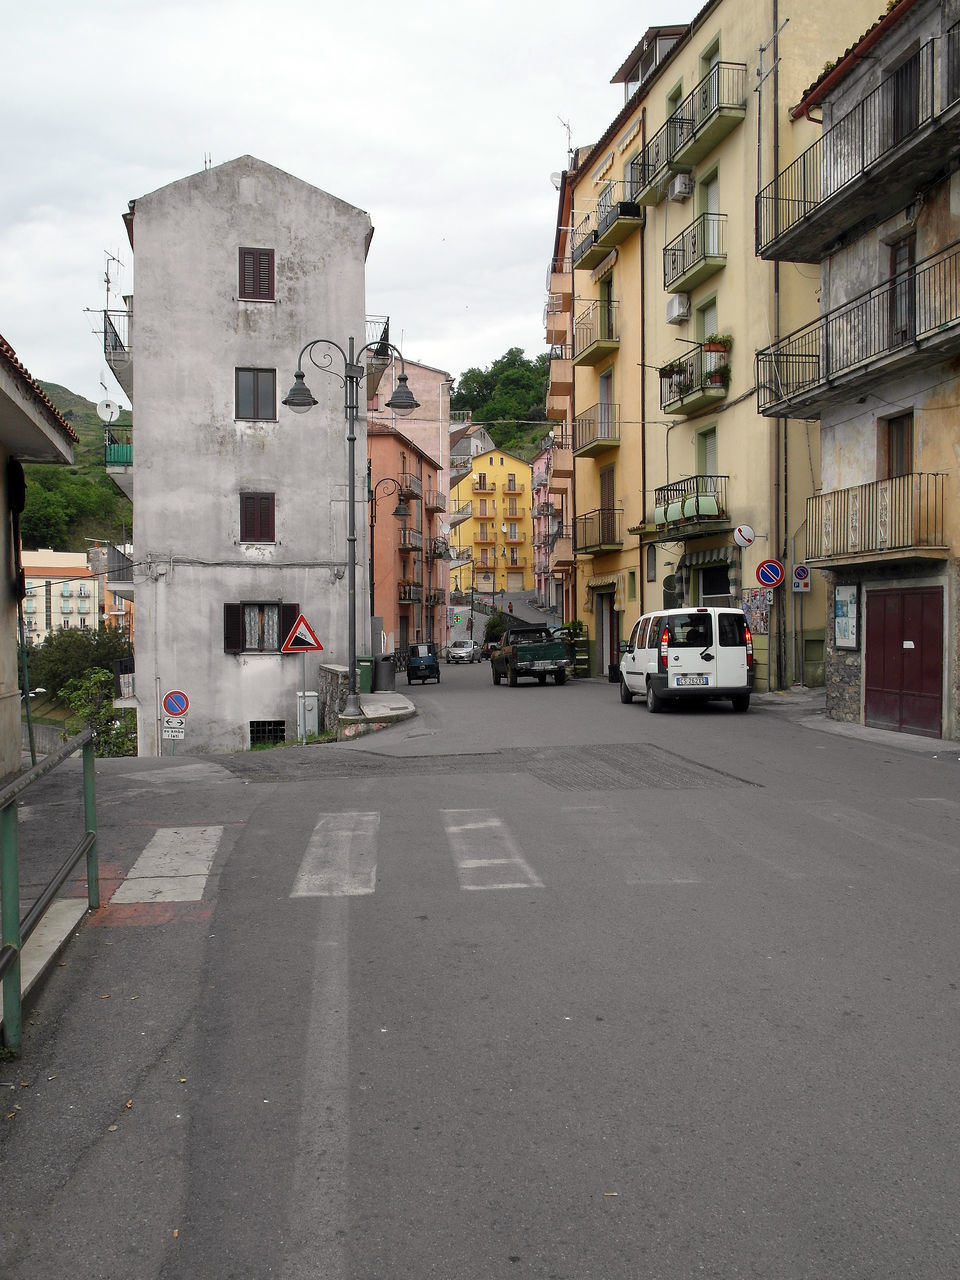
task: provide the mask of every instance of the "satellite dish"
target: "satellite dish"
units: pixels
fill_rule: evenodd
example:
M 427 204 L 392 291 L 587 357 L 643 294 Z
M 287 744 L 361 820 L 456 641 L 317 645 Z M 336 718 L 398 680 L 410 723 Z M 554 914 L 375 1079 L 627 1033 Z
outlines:
M 559 190 L 561 185 L 562 175 L 560 172 L 553 172 L 550 176 L 550 180 L 555 189 Z
M 110 399 L 104 399 L 97 404 L 97 412 L 98 416 L 104 423 L 109 424 L 117 420 L 120 413 L 120 407 L 118 403 Z
M 749 547 L 755 541 L 755 534 L 753 528 L 745 524 L 737 527 L 734 531 L 734 539 L 737 545 L 743 548 Z

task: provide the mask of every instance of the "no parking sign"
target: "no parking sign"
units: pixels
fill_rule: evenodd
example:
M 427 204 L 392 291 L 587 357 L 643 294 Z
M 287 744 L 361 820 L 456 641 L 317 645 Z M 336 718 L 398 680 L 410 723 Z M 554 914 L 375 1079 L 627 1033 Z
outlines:
M 810 571 L 807 565 L 803 564 L 798 564 L 794 566 L 793 573 L 792 588 L 794 592 L 809 592 L 811 588 L 811 582 Z

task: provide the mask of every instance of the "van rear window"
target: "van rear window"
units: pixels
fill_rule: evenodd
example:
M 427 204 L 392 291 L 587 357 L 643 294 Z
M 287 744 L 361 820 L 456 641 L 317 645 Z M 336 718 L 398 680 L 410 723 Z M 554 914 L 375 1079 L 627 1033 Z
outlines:
M 744 614 L 732 613 L 720 613 L 718 617 L 719 644 L 723 647 L 743 647 L 746 642 L 746 622 Z
M 692 612 L 673 616 L 667 620 L 670 632 L 670 645 L 680 648 L 701 648 L 712 643 L 713 639 L 711 614 Z

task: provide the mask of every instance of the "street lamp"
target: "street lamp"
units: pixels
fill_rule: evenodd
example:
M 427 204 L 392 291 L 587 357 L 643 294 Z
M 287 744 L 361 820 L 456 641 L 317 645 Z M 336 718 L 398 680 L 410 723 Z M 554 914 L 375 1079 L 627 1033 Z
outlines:
M 368 499 L 370 507 L 369 529 L 370 537 L 369 568 L 370 594 L 370 616 L 375 617 L 375 539 L 377 492 L 382 486 L 386 487 L 385 491 L 399 494 L 397 504 L 392 514 L 396 519 L 408 519 L 411 515 L 411 511 L 404 501 L 400 482 L 392 477 L 385 477 L 370 485 L 370 465 L 368 462 Z
M 299 355 L 294 384 L 282 403 L 295 412 L 307 412 L 318 403 L 306 385 L 302 365 L 306 355 L 315 367 L 339 379 L 343 384 L 348 447 L 348 655 L 349 689 L 344 711 L 345 716 L 356 718 L 361 714 L 357 680 L 356 648 L 356 496 L 355 454 L 356 428 L 359 405 L 359 386 L 365 371 L 358 359 L 368 350 L 375 349 L 380 357 L 389 349 L 399 358 L 401 370 L 396 387 L 386 407 L 404 417 L 420 406 L 408 388 L 402 355 L 393 344 L 379 340 L 355 349 L 355 339 L 350 336 L 346 352 L 338 343 L 326 338 L 314 339 L 305 344 Z M 343 362 L 343 374 L 333 367 L 333 351 L 338 352 Z M 325 351 L 315 354 L 317 347 L 333 349 Z

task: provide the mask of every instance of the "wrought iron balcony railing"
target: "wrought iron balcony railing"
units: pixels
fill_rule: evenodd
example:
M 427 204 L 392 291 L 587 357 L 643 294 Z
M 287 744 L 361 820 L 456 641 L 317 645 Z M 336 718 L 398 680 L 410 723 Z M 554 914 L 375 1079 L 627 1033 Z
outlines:
M 868 556 L 907 552 L 913 550 L 945 548 L 944 521 L 944 475 L 937 473 L 911 473 L 816 495 L 807 499 L 807 561 L 812 562 L 842 558 L 861 559 Z
M 588 552 L 622 547 L 622 533 L 623 511 L 615 508 L 601 508 L 577 516 L 574 523 L 574 548 L 576 552 Z
M 671 286 L 686 289 L 691 289 L 723 266 L 726 256 L 725 234 L 726 215 L 704 213 L 663 249 L 663 269 L 664 288 L 671 291 Z
M 730 382 L 729 350 L 707 350 L 702 344 L 659 369 L 661 388 L 661 410 L 690 413 L 710 401 L 724 398 Z
M 726 475 L 698 474 L 655 489 L 654 498 L 654 523 L 659 529 L 668 526 L 726 519 Z
M 960 338 L 960 240 L 869 291 L 830 311 L 757 355 L 758 411 L 774 415 L 799 396 L 806 403 L 813 400 L 838 377 L 868 373 L 877 360 L 924 345 L 956 348 Z
M 402 552 L 406 552 L 423 549 L 423 535 L 421 531 L 412 528 L 402 527 L 399 548 Z
M 420 499 L 422 496 L 422 482 L 420 478 L 413 473 L 403 472 L 400 476 L 399 480 L 402 497 Z
M 757 254 L 763 254 L 773 242 L 816 214 L 824 203 L 844 192 L 898 146 L 922 130 L 960 99 L 960 23 L 950 29 L 943 43 L 945 64 L 938 75 L 937 53 L 941 40 L 928 41 L 825 133 L 758 194 L 756 204 Z M 873 180 L 865 197 L 875 204 L 884 199 L 883 184 Z M 932 163 L 937 165 L 948 142 L 933 140 Z M 816 245 L 808 250 L 811 260 L 818 260 Z M 916 174 L 908 179 L 916 188 Z M 831 226 L 830 239 L 838 229 Z
M 654 135 L 641 152 L 636 169 L 636 199 L 644 200 L 651 187 L 662 182 L 671 171 L 671 164 L 676 158 L 681 167 L 689 167 L 697 157 L 693 155 L 677 154 L 692 149 L 691 145 L 700 134 L 704 136 L 705 145 L 714 145 L 720 136 L 708 132 L 709 123 L 732 111 L 741 116 L 746 106 L 746 65 L 720 62 L 713 66 L 688 96 L 682 101 L 677 110 Z M 724 125 L 722 132 L 737 124 L 734 118 Z M 657 191 L 652 199 L 657 202 L 661 195 Z
M 591 407 L 577 416 L 573 424 L 573 452 L 590 454 L 618 446 L 620 439 L 620 404 L 602 402 Z
M 619 301 L 609 299 L 592 301 L 576 318 L 574 328 L 574 362 L 587 355 L 591 349 L 601 349 L 605 353 L 607 349 L 615 349 L 619 342 Z

